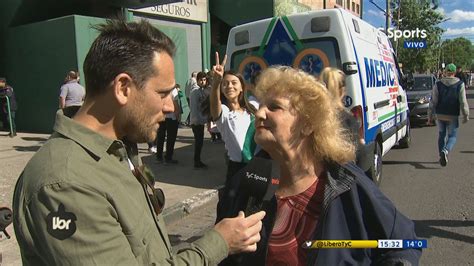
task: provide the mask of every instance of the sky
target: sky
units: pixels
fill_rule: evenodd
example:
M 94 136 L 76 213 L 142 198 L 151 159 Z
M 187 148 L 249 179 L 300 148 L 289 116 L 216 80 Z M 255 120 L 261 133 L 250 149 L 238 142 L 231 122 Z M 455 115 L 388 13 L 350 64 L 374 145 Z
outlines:
M 444 39 L 453 39 L 459 37 L 463 37 L 468 39 L 474 44 L 474 0 L 439 0 L 439 6 L 437 10 L 443 14 L 447 20 L 439 25 L 441 28 L 446 29 L 442 37 Z M 384 13 L 368 0 L 362 0 L 364 9 L 363 12 L 363 19 L 376 27 L 385 27 L 385 20 Z M 372 0 L 372 2 L 385 9 L 386 1 L 384 0 Z

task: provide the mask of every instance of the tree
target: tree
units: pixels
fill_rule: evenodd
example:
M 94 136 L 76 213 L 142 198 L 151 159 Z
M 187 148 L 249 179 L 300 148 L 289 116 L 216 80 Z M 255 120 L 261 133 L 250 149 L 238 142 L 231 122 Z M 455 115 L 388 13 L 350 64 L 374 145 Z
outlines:
M 393 44 L 397 51 L 398 61 L 402 63 L 405 69 L 409 72 L 419 72 L 434 71 L 438 69 L 441 40 L 443 29 L 437 26 L 444 19 L 443 15 L 431 7 L 431 1 L 426 1 L 400 0 L 395 9 L 392 13 L 394 18 L 392 23 L 394 27 L 402 31 L 408 30 L 412 31 L 417 29 L 426 31 L 427 38 L 407 38 L 408 41 L 426 41 L 427 48 L 421 49 L 410 49 L 404 48 L 403 44 L 405 40 L 403 37 Z
M 459 37 L 451 40 L 449 38 L 442 43 L 441 48 L 442 50 L 440 55 L 441 57 L 441 61 L 445 63 L 453 63 L 457 66 L 461 66 L 464 70 L 469 70 L 474 59 L 474 45 L 467 39 L 463 37 Z
M 275 0 L 274 3 L 275 7 L 274 8 L 274 12 L 275 16 L 283 16 L 298 13 L 309 11 L 311 10 L 311 8 L 305 5 L 300 3 L 296 0 Z

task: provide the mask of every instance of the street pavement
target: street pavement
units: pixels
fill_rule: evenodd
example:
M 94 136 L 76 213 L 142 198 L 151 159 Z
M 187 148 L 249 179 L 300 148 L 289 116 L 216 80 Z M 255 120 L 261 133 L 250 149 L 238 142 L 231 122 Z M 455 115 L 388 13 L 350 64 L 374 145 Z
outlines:
M 166 204 L 163 212 L 166 223 L 171 225 L 198 209 L 203 205 L 212 202 L 216 202 L 217 196 L 217 189 L 223 186 L 225 179 L 226 166 L 225 161 L 225 150 L 223 142 L 216 144 L 211 142 L 208 132 L 206 132 L 202 156 L 202 161 L 208 165 L 208 170 L 197 170 L 193 168 L 194 143 L 192 129 L 185 127 L 179 129 L 173 158 L 179 161 L 176 165 L 157 164 L 154 154 L 149 153 L 147 144 L 139 144 L 139 154 L 142 160 L 153 172 L 157 180 L 157 186 L 163 189 L 166 197 Z M 16 137 L 10 138 L 7 132 L 0 132 L 0 206 L 11 207 L 14 186 L 18 177 L 29 160 L 34 154 L 49 138 L 49 134 L 36 134 L 19 132 Z M 11 239 L 6 239 L 1 233 L 0 244 L 0 264 L 11 265 L 22 265 L 18 246 L 15 237 L 13 228 L 10 224 L 6 231 L 11 235 Z
M 474 87 L 470 87 L 466 92 L 470 110 L 470 121 L 466 124 L 460 123 L 457 136 L 457 141 L 452 152 L 448 155 L 449 161 L 446 167 L 440 166 L 437 146 L 438 128 L 434 126 L 429 127 L 421 125 L 412 127 L 412 145 L 407 149 L 392 149 L 383 159 L 383 176 L 380 188 L 393 202 L 400 211 L 414 221 L 417 236 L 428 241 L 428 248 L 424 249 L 420 265 L 474 265 L 474 155 Z

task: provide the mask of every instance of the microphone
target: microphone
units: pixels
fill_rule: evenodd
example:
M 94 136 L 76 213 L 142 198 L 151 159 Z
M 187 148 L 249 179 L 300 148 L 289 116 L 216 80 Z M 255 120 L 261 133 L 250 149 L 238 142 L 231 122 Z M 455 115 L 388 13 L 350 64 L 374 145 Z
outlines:
M 6 207 L 0 207 L 0 232 L 3 232 L 8 240 L 9 238 L 10 240 L 10 236 L 6 230 L 6 227 L 10 224 L 12 223 L 12 210 Z
M 272 160 L 270 159 L 259 157 L 254 157 L 251 161 L 236 174 L 240 181 L 239 191 L 244 194 L 248 195 L 248 200 L 244 211 L 247 217 L 248 216 L 261 210 L 264 202 L 269 201 L 274 195 L 279 183 L 279 178 L 274 174 Z

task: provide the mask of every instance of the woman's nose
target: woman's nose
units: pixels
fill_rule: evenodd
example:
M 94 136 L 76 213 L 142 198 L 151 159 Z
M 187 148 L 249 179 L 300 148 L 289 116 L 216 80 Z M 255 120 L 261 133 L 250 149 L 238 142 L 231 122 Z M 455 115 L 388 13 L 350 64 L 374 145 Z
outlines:
M 256 120 L 264 120 L 266 117 L 266 112 L 265 114 L 266 107 L 264 105 L 260 105 L 259 109 L 256 111 L 255 116 Z

